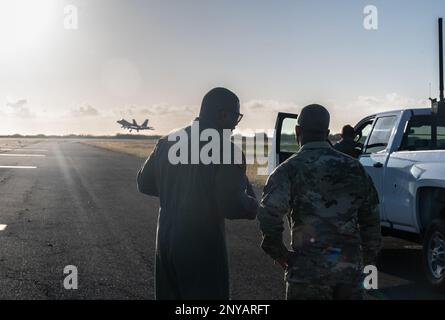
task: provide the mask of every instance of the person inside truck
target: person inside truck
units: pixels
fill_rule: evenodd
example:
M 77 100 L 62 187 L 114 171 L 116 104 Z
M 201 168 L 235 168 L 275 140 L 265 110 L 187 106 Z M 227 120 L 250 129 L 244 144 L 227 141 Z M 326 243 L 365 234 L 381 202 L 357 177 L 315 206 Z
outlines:
M 341 137 L 342 139 L 334 145 L 334 149 L 352 157 L 357 158 L 358 158 L 359 154 L 360 154 L 359 150 L 356 149 L 357 146 L 354 140 L 355 135 L 354 128 L 350 125 L 345 125 L 342 129 Z

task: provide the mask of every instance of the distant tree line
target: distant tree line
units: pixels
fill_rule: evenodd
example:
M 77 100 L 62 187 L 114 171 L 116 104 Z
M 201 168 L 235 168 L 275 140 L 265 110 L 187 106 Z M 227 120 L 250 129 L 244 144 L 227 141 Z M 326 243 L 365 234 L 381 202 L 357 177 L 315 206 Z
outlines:
M 47 135 L 43 134 L 31 135 L 23 135 L 19 134 L 9 135 L 0 135 L 0 138 L 14 138 L 18 139 L 23 138 L 50 139 L 124 139 L 145 140 L 143 139 L 152 140 L 157 140 L 163 136 L 159 135 L 148 135 L 120 134 L 119 133 L 115 135 L 85 135 L 81 134 L 57 135 Z M 295 142 L 295 134 L 283 134 L 280 139 L 284 142 L 291 143 Z M 255 142 L 259 139 L 267 144 L 270 137 L 268 137 L 266 133 L 262 132 L 256 134 L 254 138 Z M 329 134 L 329 140 L 334 143 L 340 140 L 341 138 L 340 134 Z M 247 137 L 239 134 L 235 134 L 237 135 L 232 136 L 232 139 L 238 138 L 241 136 L 244 143 L 246 142 Z
M 85 135 L 81 134 L 79 135 L 75 134 L 63 135 L 44 135 L 46 134 L 28 135 L 15 134 L 13 135 L 0 135 L 0 138 L 15 138 L 19 139 L 24 138 L 49 139 L 131 139 L 142 140 L 146 139 L 153 140 L 157 140 L 162 136 L 158 135 L 139 135 L 127 134 L 105 135 Z

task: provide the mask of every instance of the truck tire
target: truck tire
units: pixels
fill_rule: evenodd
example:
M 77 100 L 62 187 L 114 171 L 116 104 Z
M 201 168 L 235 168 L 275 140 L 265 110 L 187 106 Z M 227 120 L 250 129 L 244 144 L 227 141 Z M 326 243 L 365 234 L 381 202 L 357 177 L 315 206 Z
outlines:
M 425 234 L 423 244 L 423 249 L 422 253 L 424 270 L 428 281 L 435 289 L 445 292 L 445 220 L 440 219 L 434 220 L 428 228 Z

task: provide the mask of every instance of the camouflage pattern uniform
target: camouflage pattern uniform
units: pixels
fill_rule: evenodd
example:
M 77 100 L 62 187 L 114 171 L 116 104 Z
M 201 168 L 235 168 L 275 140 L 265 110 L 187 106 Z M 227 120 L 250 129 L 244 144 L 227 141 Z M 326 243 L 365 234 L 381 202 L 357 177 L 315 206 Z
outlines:
M 361 299 L 363 265 L 374 264 L 381 245 L 380 222 L 378 204 L 378 196 L 371 179 L 358 161 L 333 149 L 328 142 L 320 141 L 307 143 L 293 156 L 278 167 L 269 178 L 264 189 L 258 218 L 263 235 L 262 249 L 274 259 L 288 261 L 288 267 L 285 273 L 285 279 L 287 283 L 287 299 Z M 283 218 L 287 214 L 292 238 L 291 246 L 293 250 L 288 251 L 282 240 L 283 226 Z

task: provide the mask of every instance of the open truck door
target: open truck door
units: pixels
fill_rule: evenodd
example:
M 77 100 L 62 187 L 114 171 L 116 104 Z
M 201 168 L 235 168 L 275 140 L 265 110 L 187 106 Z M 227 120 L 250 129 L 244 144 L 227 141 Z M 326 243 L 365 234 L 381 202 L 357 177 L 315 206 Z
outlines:
M 380 204 L 380 215 L 382 221 L 387 220 L 387 212 L 384 207 L 386 200 L 384 188 L 385 182 L 388 178 L 384 178 L 387 174 L 387 164 L 391 151 L 389 147 L 393 145 L 392 141 L 401 116 L 401 110 L 394 112 L 389 112 L 381 114 L 363 119 L 355 128 L 356 135 L 355 140 L 361 151 L 359 158 L 360 162 L 371 177 L 379 196 Z M 390 189 L 394 190 L 393 183 L 393 178 L 389 180 Z M 391 191 L 391 197 L 395 197 L 396 195 L 401 193 L 401 191 L 395 192 Z M 395 212 L 396 215 L 402 215 L 407 212 Z
M 279 112 L 276 119 L 275 128 L 272 141 L 271 149 L 269 153 L 268 169 L 268 173 L 271 174 L 274 169 L 283 162 L 298 151 L 298 146 L 296 138 L 295 129 L 297 122 L 298 115 L 296 114 Z

